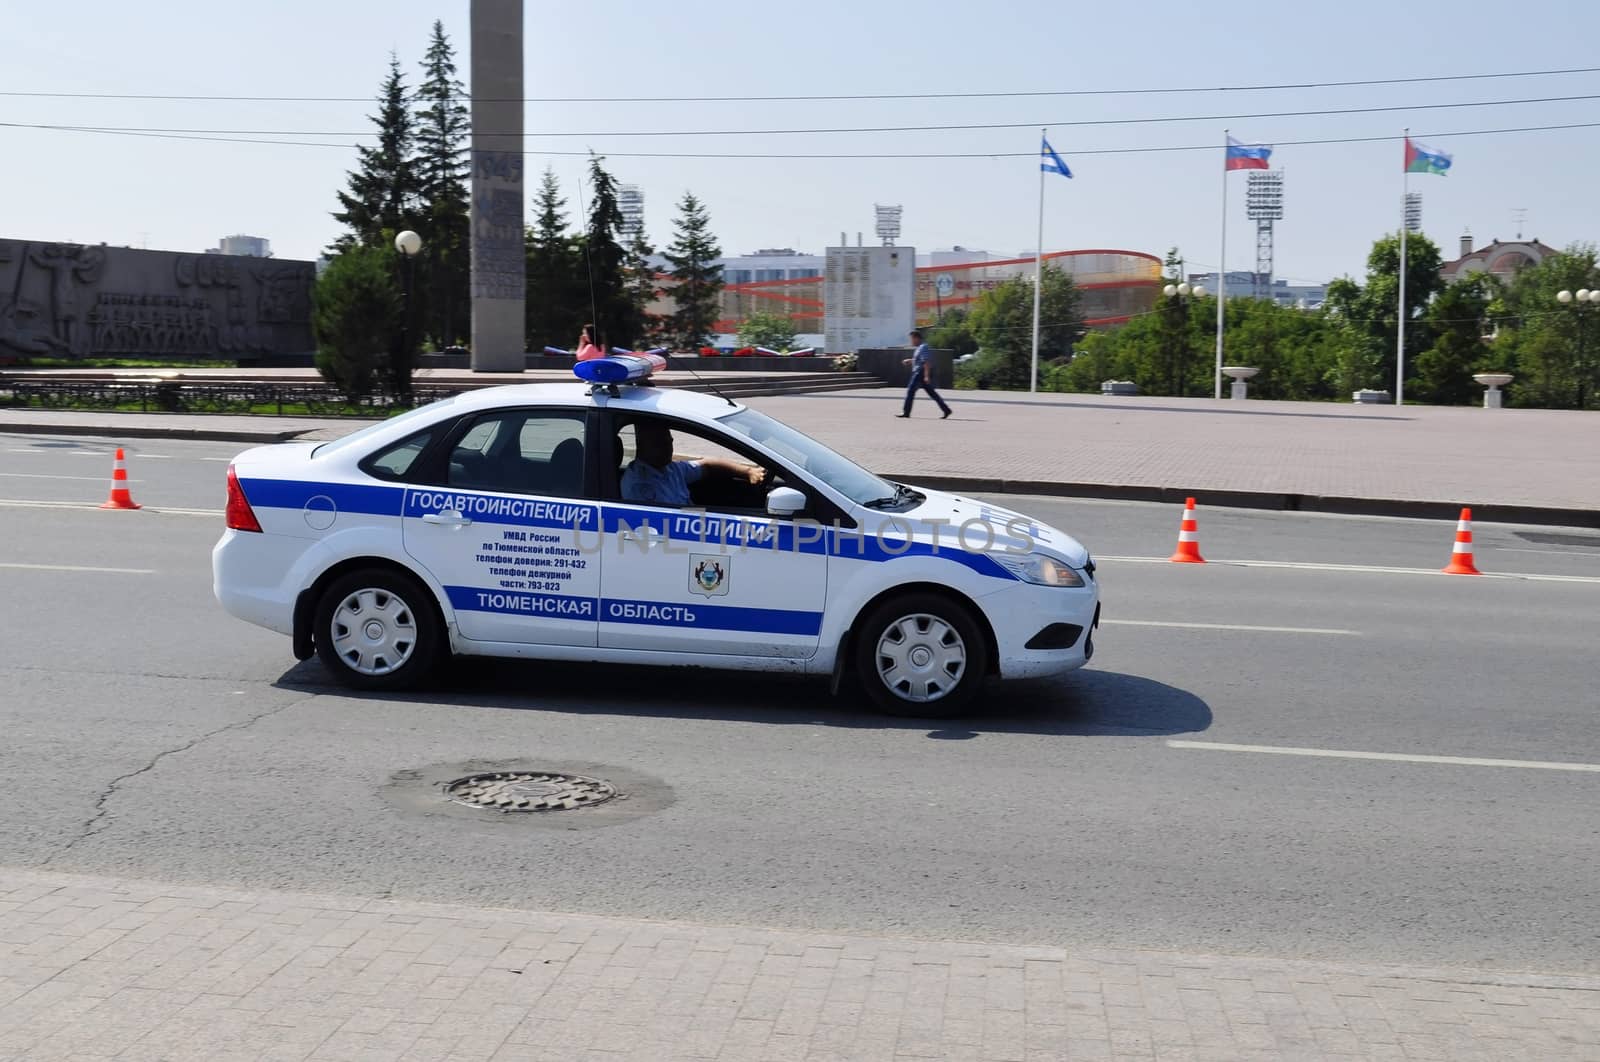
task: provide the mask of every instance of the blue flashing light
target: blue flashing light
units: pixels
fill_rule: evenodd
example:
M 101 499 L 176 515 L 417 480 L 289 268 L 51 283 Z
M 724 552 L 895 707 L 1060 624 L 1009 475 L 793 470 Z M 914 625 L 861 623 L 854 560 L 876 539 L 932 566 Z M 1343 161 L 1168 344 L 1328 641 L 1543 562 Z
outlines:
M 664 359 L 659 356 L 649 356 L 629 354 L 620 354 L 578 362 L 574 366 L 574 372 L 577 377 L 587 382 L 601 384 L 613 384 L 647 379 L 656 369 L 664 366 Z

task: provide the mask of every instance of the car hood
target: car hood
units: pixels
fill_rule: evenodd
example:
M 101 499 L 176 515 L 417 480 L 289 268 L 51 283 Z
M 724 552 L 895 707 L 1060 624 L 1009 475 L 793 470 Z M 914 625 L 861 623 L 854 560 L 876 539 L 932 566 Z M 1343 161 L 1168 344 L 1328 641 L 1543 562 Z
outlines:
M 1087 549 L 1070 535 L 1027 515 L 983 501 L 927 488 L 916 488 L 927 496 L 915 509 L 897 514 L 887 514 L 908 522 L 928 524 L 936 520 L 951 525 L 941 537 L 952 537 L 963 524 L 970 525 L 963 541 L 977 549 L 986 537 L 978 524 L 987 523 L 993 530 L 996 548 L 1005 548 L 1008 542 L 1016 549 L 1024 544 L 1024 536 L 1038 547 L 1059 557 L 1075 568 L 1082 568 L 1090 558 Z

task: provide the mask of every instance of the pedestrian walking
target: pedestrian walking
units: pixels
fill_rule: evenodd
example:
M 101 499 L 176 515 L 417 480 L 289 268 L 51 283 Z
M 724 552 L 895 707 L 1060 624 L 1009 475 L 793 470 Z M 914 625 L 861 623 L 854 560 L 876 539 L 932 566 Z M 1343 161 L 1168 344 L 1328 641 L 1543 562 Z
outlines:
M 952 410 L 935 389 L 931 381 L 932 363 L 932 354 L 919 329 L 909 332 L 909 338 L 915 349 L 912 357 L 903 360 L 903 364 L 910 366 L 910 375 L 905 396 L 903 412 L 896 416 L 908 419 L 918 388 L 924 389 L 942 411 L 941 419 L 950 417 Z

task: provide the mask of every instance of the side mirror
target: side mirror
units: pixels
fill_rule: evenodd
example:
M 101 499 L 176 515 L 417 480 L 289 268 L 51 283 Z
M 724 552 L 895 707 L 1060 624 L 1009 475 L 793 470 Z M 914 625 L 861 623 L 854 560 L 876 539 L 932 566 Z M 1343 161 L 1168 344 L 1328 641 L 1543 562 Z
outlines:
M 767 494 L 767 513 L 772 516 L 783 517 L 791 517 L 803 511 L 807 505 L 807 499 L 803 492 L 791 487 L 776 487 Z

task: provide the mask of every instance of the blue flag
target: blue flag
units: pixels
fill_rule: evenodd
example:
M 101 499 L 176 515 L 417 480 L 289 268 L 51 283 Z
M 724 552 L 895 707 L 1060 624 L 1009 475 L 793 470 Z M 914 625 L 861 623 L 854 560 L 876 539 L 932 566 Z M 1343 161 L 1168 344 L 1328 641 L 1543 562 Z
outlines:
M 1040 167 L 1041 171 L 1057 173 L 1067 178 L 1071 178 L 1073 174 L 1065 163 L 1049 144 L 1047 139 L 1042 138 L 1041 162 Z

